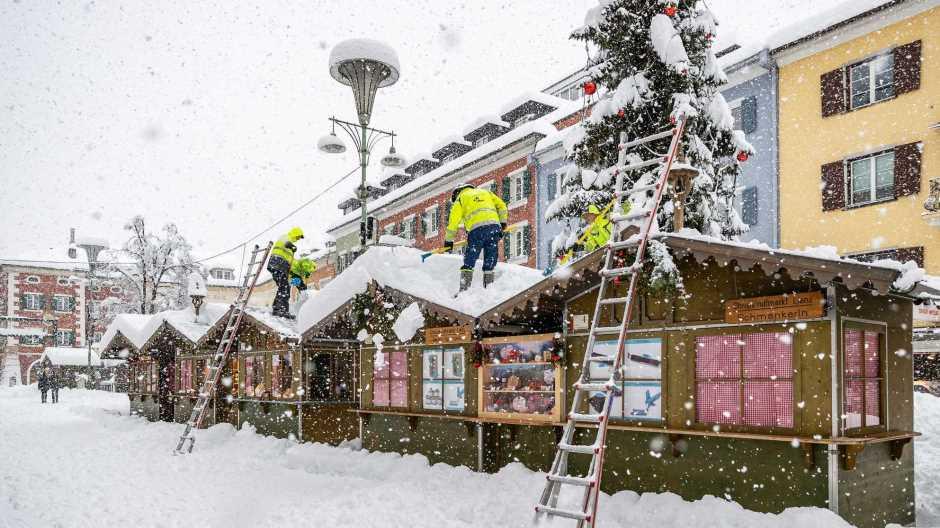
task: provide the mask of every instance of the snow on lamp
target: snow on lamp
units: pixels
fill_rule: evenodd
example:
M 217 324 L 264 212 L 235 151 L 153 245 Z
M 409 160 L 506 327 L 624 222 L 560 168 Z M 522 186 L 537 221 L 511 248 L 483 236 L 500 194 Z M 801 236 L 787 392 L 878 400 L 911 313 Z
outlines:
M 396 52 L 386 44 L 372 39 L 351 39 L 339 43 L 332 49 L 329 60 L 331 76 L 340 83 L 350 86 L 353 92 L 360 123 L 365 126 L 369 123 L 376 93 L 379 88 L 393 85 L 399 78 L 400 67 Z

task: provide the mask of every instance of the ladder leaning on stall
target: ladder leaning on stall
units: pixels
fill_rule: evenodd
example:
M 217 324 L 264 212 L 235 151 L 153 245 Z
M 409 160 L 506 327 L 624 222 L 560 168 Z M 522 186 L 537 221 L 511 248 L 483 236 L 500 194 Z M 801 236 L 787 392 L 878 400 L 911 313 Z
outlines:
M 175 449 L 173 454 L 186 454 L 192 452 L 195 440 L 195 430 L 200 427 L 207 413 L 209 404 L 215 396 L 222 371 L 230 356 L 233 344 L 243 317 L 246 306 L 269 254 L 273 243 L 269 242 L 265 247 L 255 246 L 251 254 L 247 270 L 236 299 L 231 305 L 225 327 L 210 365 L 208 374 L 199 390 L 198 398 Z
M 644 220 L 639 234 L 627 240 L 621 240 L 621 229 L 615 228 L 607 245 L 603 268 L 600 272 L 601 280 L 580 376 L 574 385 L 575 393 L 570 412 L 541 496 L 535 508 L 537 514 L 576 519 L 578 528 L 595 527 L 611 405 L 615 391 L 616 375 L 621 370 L 624 358 L 625 341 L 632 313 L 632 308 L 650 235 L 653 229 L 673 162 L 677 155 L 686 120 L 684 116 L 678 119 L 672 129 L 631 141 L 626 141 L 626 135 L 621 133 L 615 187 L 615 202 L 612 211 L 620 211 L 623 199 L 634 194 L 654 191 L 651 209 L 623 214 L 611 214 L 612 223 Z M 617 347 L 609 380 L 592 382 L 590 374 L 592 363 L 610 362 L 610 357 L 592 358 L 591 352 L 598 335 L 617 335 Z M 672 137 L 666 156 L 627 164 L 627 149 Z M 629 171 L 654 166 L 661 163 L 661 172 L 655 183 L 624 190 L 624 174 Z M 580 509 L 565 509 L 557 506 L 558 497 L 563 485 L 584 488 Z M 624 306 L 623 316 L 618 326 L 598 326 L 599 317 L 604 306 Z M 568 457 L 573 454 L 591 456 L 586 475 L 580 476 L 568 474 Z M 601 411 L 597 414 L 583 414 L 579 411 L 590 396 L 590 392 L 602 392 L 604 398 Z M 623 276 L 630 276 L 628 291 L 625 297 L 604 297 L 609 293 L 611 282 Z M 631 265 L 624 267 L 615 267 L 615 252 L 635 246 L 637 251 Z M 588 429 L 597 427 L 593 444 L 575 444 L 575 435 L 578 428 Z

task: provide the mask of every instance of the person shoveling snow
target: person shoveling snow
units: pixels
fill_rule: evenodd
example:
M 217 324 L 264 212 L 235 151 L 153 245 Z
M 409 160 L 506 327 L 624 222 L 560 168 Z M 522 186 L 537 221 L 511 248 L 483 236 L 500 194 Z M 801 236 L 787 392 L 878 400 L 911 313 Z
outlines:
M 485 288 L 494 281 L 495 276 L 493 271 L 498 260 L 498 243 L 507 227 L 508 210 L 503 200 L 491 191 L 475 187 L 467 182 L 458 186 L 452 191 L 451 201 L 453 205 L 450 211 L 445 238 L 445 252 L 452 252 L 454 245 L 454 240 L 461 224 L 466 228 L 468 241 L 463 264 L 460 270 L 460 292 L 467 290 L 471 285 L 476 261 L 483 252 L 483 284 Z

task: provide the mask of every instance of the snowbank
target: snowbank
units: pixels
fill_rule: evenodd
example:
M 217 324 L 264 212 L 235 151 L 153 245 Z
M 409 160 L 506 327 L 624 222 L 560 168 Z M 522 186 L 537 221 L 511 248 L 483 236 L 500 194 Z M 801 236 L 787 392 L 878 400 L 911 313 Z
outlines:
M 424 456 L 365 452 L 356 441 L 339 448 L 260 436 L 249 426 L 237 432 L 228 424 L 197 431 L 196 449 L 191 455 L 174 457 L 170 453 L 182 428 L 181 424 L 151 423 L 129 415 L 126 395 L 94 391 L 62 390 L 60 404 L 43 406 L 34 388 L 0 389 L 0 413 L 5 422 L 0 451 L 18 454 L 15 463 L 6 464 L 0 484 L 0 520 L 13 527 L 80 526 L 190 527 L 195 526 L 268 527 L 292 526 L 305 519 L 315 526 L 447 528 L 493 527 L 532 528 L 532 507 L 544 483 L 544 476 L 515 463 L 494 474 L 484 474 L 442 464 L 430 465 Z M 666 526 L 793 528 L 845 528 L 849 526 L 829 511 L 816 508 L 792 508 L 777 515 L 752 512 L 733 502 L 709 496 L 690 503 L 673 494 L 638 494 L 627 491 L 600 497 L 601 525 L 658 528 Z M 538 526 L 569 528 L 573 522 L 553 519 Z
M 356 294 L 365 292 L 369 283 L 374 280 L 381 286 L 387 286 L 413 296 L 473 317 L 477 317 L 536 283 L 543 278 L 540 270 L 504 263 L 497 264 L 495 281 L 492 287 L 486 289 L 482 288 L 482 270 L 478 267 L 475 271 L 474 283 L 471 289 L 454 298 L 458 290 L 459 269 L 462 264 L 462 256 L 449 254 L 433 255 L 422 263 L 421 256 L 423 252 L 414 248 L 373 246 L 350 266 L 320 290 L 315 302 L 305 303 L 298 314 L 297 327 L 302 333 L 342 306 Z
M 924 434 L 920 437 L 914 439 L 915 484 L 915 493 L 917 508 L 917 526 L 940 526 L 940 398 L 925 393 L 914 393 L 915 417 L 915 430 Z

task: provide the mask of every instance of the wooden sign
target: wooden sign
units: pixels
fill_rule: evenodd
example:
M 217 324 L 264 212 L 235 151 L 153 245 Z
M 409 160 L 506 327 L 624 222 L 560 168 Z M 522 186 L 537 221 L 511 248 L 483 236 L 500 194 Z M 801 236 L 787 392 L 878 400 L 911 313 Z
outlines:
M 429 328 L 425 330 L 425 344 L 443 344 L 463 342 L 471 341 L 472 333 L 470 326 L 449 326 L 445 327 Z
M 726 312 L 725 317 L 726 323 L 752 323 L 775 322 L 810 319 L 822 317 L 824 312 L 824 299 L 821 291 L 750 298 L 726 301 L 725 306 Z

